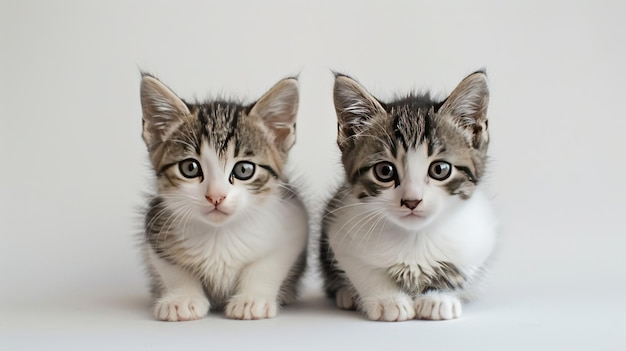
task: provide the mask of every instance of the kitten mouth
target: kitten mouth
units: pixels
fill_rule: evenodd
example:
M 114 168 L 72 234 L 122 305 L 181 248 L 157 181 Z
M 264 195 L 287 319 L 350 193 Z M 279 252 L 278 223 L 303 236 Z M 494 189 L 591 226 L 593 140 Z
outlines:
M 204 220 L 212 225 L 217 226 L 222 225 L 228 222 L 232 219 L 232 214 L 217 208 L 213 208 L 213 209 L 205 211 L 203 216 Z
M 427 217 L 424 215 L 426 214 L 421 211 L 410 211 L 409 213 L 401 217 L 409 219 L 417 218 L 421 218 L 420 219 Z
M 209 216 L 214 216 L 225 217 L 229 216 L 229 213 L 225 212 L 226 211 L 221 210 L 216 207 L 217 208 L 212 209 L 205 213 Z

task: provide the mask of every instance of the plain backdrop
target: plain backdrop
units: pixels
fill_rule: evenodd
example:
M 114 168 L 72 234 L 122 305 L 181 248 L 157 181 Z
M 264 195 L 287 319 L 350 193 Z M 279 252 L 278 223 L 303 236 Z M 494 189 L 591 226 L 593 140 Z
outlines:
M 585 349 L 626 350 L 626 272 L 624 214 L 626 207 L 626 117 L 624 111 L 626 71 L 626 4 L 620 1 L 177 1 L 20 1 L 0 0 L 0 350 L 57 349 L 210 349 L 376 350 L 411 349 L 466 350 Z M 202 99 L 212 96 L 235 97 L 251 103 L 284 76 L 299 75 L 301 96 L 297 142 L 290 156 L 313 219 L 341 174 L 335 142 L 335 116 L 332 104 L 332 69 L 349 74 L 383 100 L 414 90 L 429 90 L 444 98 L 467 73 L 486 67 L 491 83 L 490 124 L 492 140 L 489 185 L 501 214 L 502 236 L 496 261 L 482 297 L 466 306 L 461 319 L 443 322 L 413 321 L 398 323 L 368 322 L 357 313 L 337 310 L 323 297 L 315 270 L 308 272 L 303 301 L 288 307 L 274 320 L 245 322 L 228 320 L 215 313 L 195 322 L 171 323 L 153 321 L 145 278 L 136 245 L 141 221 L 137 209 L 143 205 L 143 192 L 150 190 L 150 173 L 141 133 L 139 92 L 140 68 L 156 74 L 182 97 Z

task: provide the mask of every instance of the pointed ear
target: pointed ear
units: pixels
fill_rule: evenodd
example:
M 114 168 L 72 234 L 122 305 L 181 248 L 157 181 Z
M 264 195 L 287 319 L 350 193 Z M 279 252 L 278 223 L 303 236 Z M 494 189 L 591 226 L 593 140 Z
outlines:
M 461 128 L 468 142 L 475 148 L 482 148 L 489 140 L 487 128 L 488 128 L 487 111 L 489 99 L 489 92 L 487 78 L 484 71 L 477 71 L 464 79 L 455 89 L 450 95 L 440 109 L 440 115 L 446 118 L 450 118 L 455 125 Z
M 274 136 L 275 143 L 282 152 L 286 152 L 292 147 L 295 142 L 295 130 L 299 99 L 297 78 L 286 78 L 277 83 L 254 104 L 249 114 L 252 117 L 261 119 L 266 126 L 270 129 Z
M 149 149 L 153 145 L 164 141 L 175 129 L 182 121 L 183 117 L 191 113 L 183 101 L 179 98 L 167 87 L 155 78 L 144 74 L 141 81 L 140 93 L 143 115 L 143 139 Z
M 351 78 L 340 74 L 336 74 L 335 79 L 333 95 L 338 124 L 338 133 L 337 142 L 341 149 L 343 143 L 351 137 L 359 133 L 363 127 L 367 125 L 371 118 L 379 114 L 386 113 L 383 107 L 379 101 L 365 90 L 361 85 Z

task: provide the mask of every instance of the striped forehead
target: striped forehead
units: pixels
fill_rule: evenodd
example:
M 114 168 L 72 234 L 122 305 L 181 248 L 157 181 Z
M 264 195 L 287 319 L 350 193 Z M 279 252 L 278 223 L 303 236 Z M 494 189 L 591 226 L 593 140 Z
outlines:
M 198 106 L 197 117 L 200 122 L 202 127 L 200 132 L 202 133 L 203 139 L 207 140 L 210 146 L 222 156 L 226 153 L 230 145 L 238 143 L 233 143 L 239 122 L 244 112 L 244 108 L 237 104 L 222 102 L 215 102 Z
M 428 124 L 428 117 L 424 110 L 420 109 L 414 109 L 406 105 L 392 107 L 390 113 L 394 118 L 395 136 L 402 147 L 406 150 L 417 147 L 417 145 L 422 143 L 427 136 Z
M 224 174 L 229 165 L 229 159 L 231 159 L 229 150 L 232 150 L 232 148 L 227 148 L 225 153 L 220 154 L 206 140 L 201 143 L 201 156 L 202 162 L 205 167 L 205 169 L 209 174 L 205 175 L 210 179 L 214 179 L 218 178 Z
M 429 157 L 438 154 L 444 153 L 446 149 L 445 135 L 441 135 L 441 131 L 436 120 L 429 111 L 419 110 L 412 115 L 404 114 L 396 115 L 395 124 L 395 137 L 399 147 L 407 151 L 417 149 L 423 145 Z

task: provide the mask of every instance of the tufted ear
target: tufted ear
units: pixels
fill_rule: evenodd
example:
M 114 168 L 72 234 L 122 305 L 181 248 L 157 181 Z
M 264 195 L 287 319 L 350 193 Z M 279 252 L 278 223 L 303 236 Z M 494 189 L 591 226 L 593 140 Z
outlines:
M 370 94 L 358 83 L 353 79 L 344 75 L 336 74 L 333 93 L 334 97 L 334 103 L 337 116 L 338 130 L 337 142 L 341 150 L 347 140 L 360 132 L 362 128 L 366 126 L 375 115 L 386 113 L 382 105 L 375 97 Z
M 295 142 L 295 130 L 299 99 L 297 78 L 286 78 L 277 83 L 254 104 L 249 114 L 251 117 L 260 118 L 264 123 L 273 133 L 275 143 L 282 152 L 286 152 L 292 147 Z
M 445 118 L 450 118 L 452 122 L 462 130 L 468 142 L 475 148 L 482 148 L 489 140 L 487 128 L 488 128 L 487 112 L 489 99 L 489 92 L 486 74 L 484 71 L 478 71 L 464 78 L 445 101 L 440 110 L 440 114 Z
M 154 145 L 163 142 L 176 128 L 183 120 L 183 116 L 191 114 L 185 103 L 179 98 L 167 87 L 155 78 L 149 75 L 144 74 L 141 81 L 140 93 L 143 116 L 143 131 L 142 136 L 149 149 Z

